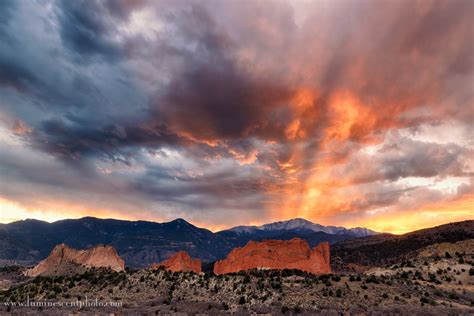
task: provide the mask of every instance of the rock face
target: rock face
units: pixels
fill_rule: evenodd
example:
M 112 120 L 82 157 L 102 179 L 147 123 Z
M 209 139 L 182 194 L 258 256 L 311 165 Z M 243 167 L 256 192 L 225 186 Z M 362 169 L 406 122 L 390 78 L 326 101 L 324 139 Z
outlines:
M 100 245 L 89 249 L 79 250 L 71 248 L 64 244 L 56 245 L 47 258 L 31 269 L 26 271 L 25 275 L 34 277 L 40 275 L 54 274 L 54 271 L 63 270 L 67 267 L 75 266 L 82 267 L 97 267 L 95 268 L 104 267 L 109 268 L 115 271 L 123 271 L 125 267 L 124 260 L 121 259 L 114 248 L 110 246 Z
M 171 258 L 160 263 L 151 265 L 150 268 L 155 269 L 159 269 L 157 268 L 163 267 L 168 270 L 175 272 L 181 271 L 188 272 L 193 271 L 191 272 L 199 273 L 202 271 L 201 264 L 201 260 L 197 259 L 192 259 L 188 253 L 184 251 L 176 252 Z
M 250 241 L 243 248 L 234 248 L 224 260 L 217 261 L 214 266 L 214 274 L 221 274 L 230 273 L 255 268 L 282 269 L 297 269 L 316 274 L 331 273 L 330 262 L 330 251 L 328 242 L 321 243 L 312 249 L 311 249 L 306 241 L 298 238 L 295 238 L 287 241 L 277 240 L 270 240 L 259 242 Z

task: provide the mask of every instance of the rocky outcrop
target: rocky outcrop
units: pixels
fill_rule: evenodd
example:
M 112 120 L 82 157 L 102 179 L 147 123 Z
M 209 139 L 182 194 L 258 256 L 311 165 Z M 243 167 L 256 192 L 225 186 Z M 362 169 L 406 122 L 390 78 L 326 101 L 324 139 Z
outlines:
M 172 257 L 167 260 L 160 263 L 151 265 L 150 268 L 155 269 L 162 267 L 168 270 L 175 272 L 179 271 L 200 273 L 202 271 L 201 264 L 201 260 L 197 259 L 192 259 L 188 253 L 184 251 L 176 252 Z
M 453 243 L 440 243 L 436 244 L 423 248 L 418 251 L 418 256 L 423 257 L 445 257 L 447 253 L 454 258 L 456 253 L 461 253 L 465 255 L 470 256 L 474 255 L 474 239 L 469 239 Z
M 25 271 L 25 275 L 34 277 L 40 275 L 49 275 L 54 274 L 59 271 L 64 271 L 72 267 L 84 267 L 89 268 L 93 267 L 98 268 L 102 267 L 109 268 L 115 271 L 123 271 L 125 267 L 124 260 L 121 259 L 114 248 L 110 246 L 100 245 L 89 249 L 79 250 L 71 248 L 64 244 L 58 244 L 51 252 L 48 257 L 32 268 Z
M 11 286 L 12 285 L 12 281 L 10 280 L 0 280 L 0 291 L 4 291 L 8 290 Z
M 297 269 L 316 274 L 331 273 L 330 262 L 330 251 L 328 242 L 321 243 L 312 249 L 311 249 L 306 241 L 298 238 L 295 238 L 287 241 L 277 240 L 270 240 L 259 242 L 251 241 L 241 248 L 234 248 L 224 260 L 217 261 L 214 266 L 214 274 L 222 274 L 236 272 L 256 268 L 279 269 Z

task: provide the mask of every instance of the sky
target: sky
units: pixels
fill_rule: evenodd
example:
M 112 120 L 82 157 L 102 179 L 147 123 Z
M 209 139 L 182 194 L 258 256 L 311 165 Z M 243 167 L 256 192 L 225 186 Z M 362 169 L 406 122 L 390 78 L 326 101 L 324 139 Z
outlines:
M 474 219 L 474 18 L 474 0 L 431 1 L 318 0 L 276 1 L 231 0 L 181 1 L 112 0 L 96 1 L 4 0 L 0 2 L 0 223 L 32 218 L 50 221 L 88 216 L 137 220 L 168 221 L 179 217 L 214 231 L 238 225 L 250 225 L 301 217 L 324 225 L 361 226 L 380 231 L 399 233 L 455 221 Z

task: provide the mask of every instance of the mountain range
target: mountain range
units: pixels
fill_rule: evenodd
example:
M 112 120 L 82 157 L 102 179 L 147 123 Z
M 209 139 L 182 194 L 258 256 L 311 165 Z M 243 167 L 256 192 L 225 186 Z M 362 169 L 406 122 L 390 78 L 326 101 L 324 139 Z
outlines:
M 349 229 L 338 226 L 325 226 L 311 222 L 301 218 L 296 218 L 286 221 L 280 221 L 262 225 L 260 226 L 239 226 L 228 229 L 227 231 L 243 234 L 250 234 L 275 231 L 303 231 L 322 232 L 334 235 L 349 235 L 355 237 L 364 237 L 378 234 L 378 233 L 370 229 L 358 227 Z
M 233 248 L 245 245 L 248 241 L 253 240 L 277 239 L 286 240 L 298 237 L 305 239 L 312 246 L 324 241 L 333 243 L 351 238 L 377 234 L 373 231 L 363 228 L 347 229 L 342 227 L 324 226 L 299 218 L 286 221 L 267 224 L 260 226 L 240 226 L 214 233 L 209 230 L 197 227 L 182 219 L 177 219 L 169 222 L 161 223 L 142 221 L 131 221 L 111 219 L 100 219 L 92 217 L 62 220 L 51 223 L 29 219 L 0 225 L 0 262 L 32 264 L 45 258 L 55 245 L 63 243 L 78 249 L 93 247 L 98 244 L 107 244 L 113 246 L 129 267 L 143 267 L 167 259 L 174 253 L 178 251 L 186 251 L 193 257 L 198 258 L 205 262 L 211 262 L 224 258 Z
M 186 251 L 194 258 L 202 259 L 204 266 L 211 265 L 214 261 L 222 259 L 235 247 L 243 247 L 249 240 L 260 241 L 268 239 L 287 240 L 297 237 L 306 240 L 311 247 L 325 241 L 331 243 L 331 259 L 334 264 L 338 262 L 372 265 L 389 262 L 416 250 L 436 243 L 457 241 L 474 238 L 474 221 L 468 221 L 453 223 L 400 235 L 394 235 L 386 233 L 379 233 L 363 228 L 347 229 L 342 227 L 324 226 L 302 219 L 296 219 L 257 226 L 240 226 L 217 232 L 197 227 L 182 219 L 178 219 L 163 223 L 140 221 L 131 221 L 86 217 L 78 219 L 68 219 L 51 223 L 29 219 L 0 225 L 0 265 L 16 264 L 31 265 L 47 257 L 50 251 L 57 245 L 63 243 L 71 247 L 79 249 L 90 248 L 99 244 L 112 245 L 125 261 L 126 267 L 139 268 L 168 259 L 177 251 Z

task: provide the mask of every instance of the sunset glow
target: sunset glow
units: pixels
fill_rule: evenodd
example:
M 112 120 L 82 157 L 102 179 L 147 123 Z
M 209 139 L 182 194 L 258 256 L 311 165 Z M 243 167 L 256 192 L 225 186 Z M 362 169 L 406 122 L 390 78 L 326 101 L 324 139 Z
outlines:
M 472 9 L 474 1 L 206 1 L 189 3 L 177 1 L 91 1 L 90 6 L 82 6 L 73 1 L 47 1 L 36 3 L 17 1 L 0 4 L 0 218 L 0 224 L 31 218 L 50 221 L 87 216 L 136 220 L 165 221 L 181 218 L 214 231 L 239 225 L 256 225 L 299 217 L 321 224 L 365 228 L 398 234 L 455 221 L 474 219 L 474 61 Z

